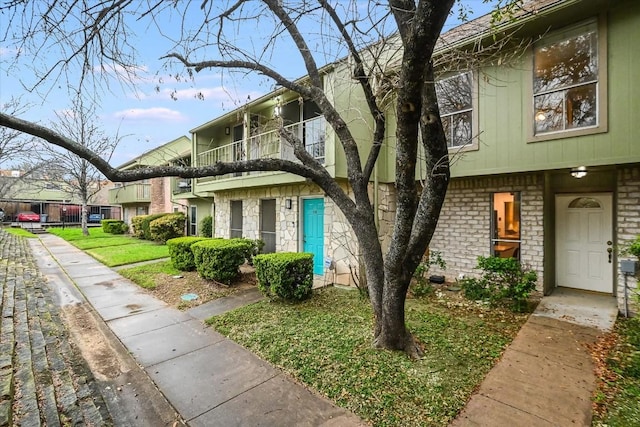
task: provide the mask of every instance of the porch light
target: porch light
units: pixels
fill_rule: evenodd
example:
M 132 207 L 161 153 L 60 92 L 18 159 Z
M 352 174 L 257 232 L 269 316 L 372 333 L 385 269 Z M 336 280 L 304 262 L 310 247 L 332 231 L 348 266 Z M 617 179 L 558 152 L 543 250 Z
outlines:
M 291 209 L 292 207 L 292 199 L 285 199 L 285 208 L 287 209 Z
M 585 166 L 578 166 L 580 167 L 572 168 L 570 172 L 572 177 L 579 179 L 585 177 L 587 174 L 587 170 Z
M 225 128 L 225 135 L 230 135 L 230 127 L 228 126 L 226 127 Z

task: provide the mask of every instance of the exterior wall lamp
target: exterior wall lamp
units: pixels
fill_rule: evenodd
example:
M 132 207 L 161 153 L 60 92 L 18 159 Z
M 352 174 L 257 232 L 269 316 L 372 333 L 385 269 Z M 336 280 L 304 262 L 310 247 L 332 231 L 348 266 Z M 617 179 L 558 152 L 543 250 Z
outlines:
M 292 199 L 285 199 L 285 208 L 287 209 L 291 209 L 292 207 Z
M 228 126 L 226 128 L 225 126 L 224 132 L 225 130 L 225 135 L 230 135 L 230 127 Z
M 585 166 L 578 166 L 580 167 L 572 168 L 570 172 L 572 177 L 579 179 L 585 177 L 587 174 L 587 170 Z

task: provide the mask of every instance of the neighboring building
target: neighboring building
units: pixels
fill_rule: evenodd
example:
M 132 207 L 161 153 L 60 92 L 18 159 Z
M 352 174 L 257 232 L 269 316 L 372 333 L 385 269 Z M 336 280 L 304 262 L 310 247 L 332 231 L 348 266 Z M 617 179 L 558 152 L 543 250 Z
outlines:
M 43 223 L 80 223 L 81 201 L 73 194 L 74 192 L 67 183 L 49 179 L 41 173 L 36 173 L 26 176 L 19 171 L 0 171 L 0 206 L 4 211 L 4 221 L 15 221 L 18 212 L 31 211 L 39 214 Z M 100 184 L 100 189 L 90 199 L 88 207 L 88 214 L 100 214 L 102 218 L 120 219 L 120 208 L 108 204 L 106 193 L 113 185 L 109 180 L 98 183 L 92 183 L 95 190 Z
M 640 134 L 634 125 L 640 101 L 640 84 L 635 77 L 640 66 L 637 44 L 640 40 L 640 3 L 634 0 L 606 1 L 556 0 L 527 0 L 512 19 L 493 26 L 489 14 L 443 34 L 436 52 L 440 109 L 450 148 L 452 176 L 444 208 L 430 249 L 440 251 L 448 265 L 445 274 L 452 280 L 460 274 L 473 275 L 478 256 L 513 256 L 539 273 L 539 288 L 548 294 L 558 285 L 615 295 L 623 305 L 618 250 L 640 233 Z M 350 270 L 357 268 L 358 251 L 352 231 L 333 202 L 316 185 L 284 172 L 253 172 L 196 179 L 188 195 L 190 214 L 195 222 L 214 212 L 214 236 L 260 238 L 266 242 L 265 251 L 302 251 L 315 253 L 314 272 L 330 282 L 351 283 Z M 322 162 L 331 176 L 348 189 L 346 164 L 341 146 L 314 103 L 288 91 L 280 89 L 192 130 L 192 165 L 202 166 L 224 161 L 271 157 L 295 158 L 275 130 L 282 124 L 299 133 L 308 151 Z M 363 95 L 351 76 L 347 60 L 324 67 L 322 77 L 326 94 L 346 120 L 363 153 L 371 146 L 371 118 L 367 116 Z M 388 245 L 395 214 L 394 163 L 395 130 L 393 103 L 388 106 L 387 135 L 371 186 L 383 248 Z M 468 64 L 467 69 L 446 70 L 449 58 Z M 482 51 L 466 58 L 454 52 L 475 49 L 483 45 Z
M 191 192 L 191 180 L 171 177 L 160 177 L 147 180 L 123 183 L 116 183 L 114 188 L 110 190 L 108 195 L 110 203 L 120 205 L 122 209 L 124 221 L 131 225 L 131 219 L 136 216 L 169 212 L 182 212 L 188 215 L 189 221 L 188 231 L 191 236 L 197 234 L 197 218 L 192 216 L 186 200 L 182 196 Z M 149 166 L 158 166 L 172 164 L 191 165 L 191 140 L 184 135 L 174 140 L 154 149 L 150 150 L 122 165 L 117 169 L 126 170 Z

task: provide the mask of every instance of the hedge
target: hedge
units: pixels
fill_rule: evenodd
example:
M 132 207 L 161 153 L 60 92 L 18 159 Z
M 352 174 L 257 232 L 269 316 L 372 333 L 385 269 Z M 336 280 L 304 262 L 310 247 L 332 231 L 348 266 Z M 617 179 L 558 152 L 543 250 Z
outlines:
M 206 279 L 213 280 L 229 284 L 237 277 L 239 266 L 243 264 L 248 254 L 253 246 L 253 241 L 247 239 L 237 238 L 235 239 L 209 239 L 193 243 L 191 247 L 194 257 L 195 266 L 200 276 Z
M 276 296 L 285 300 L 296 301 L 304 300 L 310 296 L 312 292 L 313 280 L 313 254 L 309 253 L 293 253 L 275 253 L 258 255 L 254 257 L 254 262 L 258 286 L 262 293 L 268 296 Z
M 125 222 L 121 220 L 109 219 L 102 219 L 101 224 L 102 228 L 105 233 L 114 234 L 125 234 L 128 230 L 128 226 Z
M 194 243 L 204 240 L 207 240 L 207 238 L 192 236 L 186 236 L 184 237 L 178 237 L 167 240 L 166 244 L 168 248 L 172 263 L 174 267 L 182 271 L 192 271 L 196 269 L 194 257 L 191 247 Z
M 163 243 L 170 239 L 184 236 L 184 232 L 186 220 L 186 215 L 181 212 L 170 214 L 168 214 L 154 220 L 149 223 L 149 227 L 151 239 Z
M 213 218 L 209 215 L 210 216 L 205 216 L 201 222 L 201 226 L 200 231 L 201 231 L 201 235 L 205 237 L 212 237 Z
M 159 214 L 143 215 L 137 216 L 132 218 L 133 235 L 139 239 L 152 240 L 150 229 L 150 223 L 153 221 L 166 215 L 170 215 L 170 213 L 157 213 Z

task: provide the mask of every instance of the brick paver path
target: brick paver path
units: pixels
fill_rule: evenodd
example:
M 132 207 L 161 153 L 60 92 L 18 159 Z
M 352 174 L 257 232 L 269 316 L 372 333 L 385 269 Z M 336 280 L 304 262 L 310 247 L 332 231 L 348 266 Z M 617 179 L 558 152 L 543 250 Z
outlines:
M 63 425 L 106 426 L 113 424 L 96 381 L 79 351 L 71 342 L 69 333 L 61 318 L 59 309 L 53 301 L 53 293 L 38 270 L 26 239 L 0 231 L 0 281 L 2 288 L 0 334 L 0 426 L 18 425 L 23 426 L 59 426 Z

